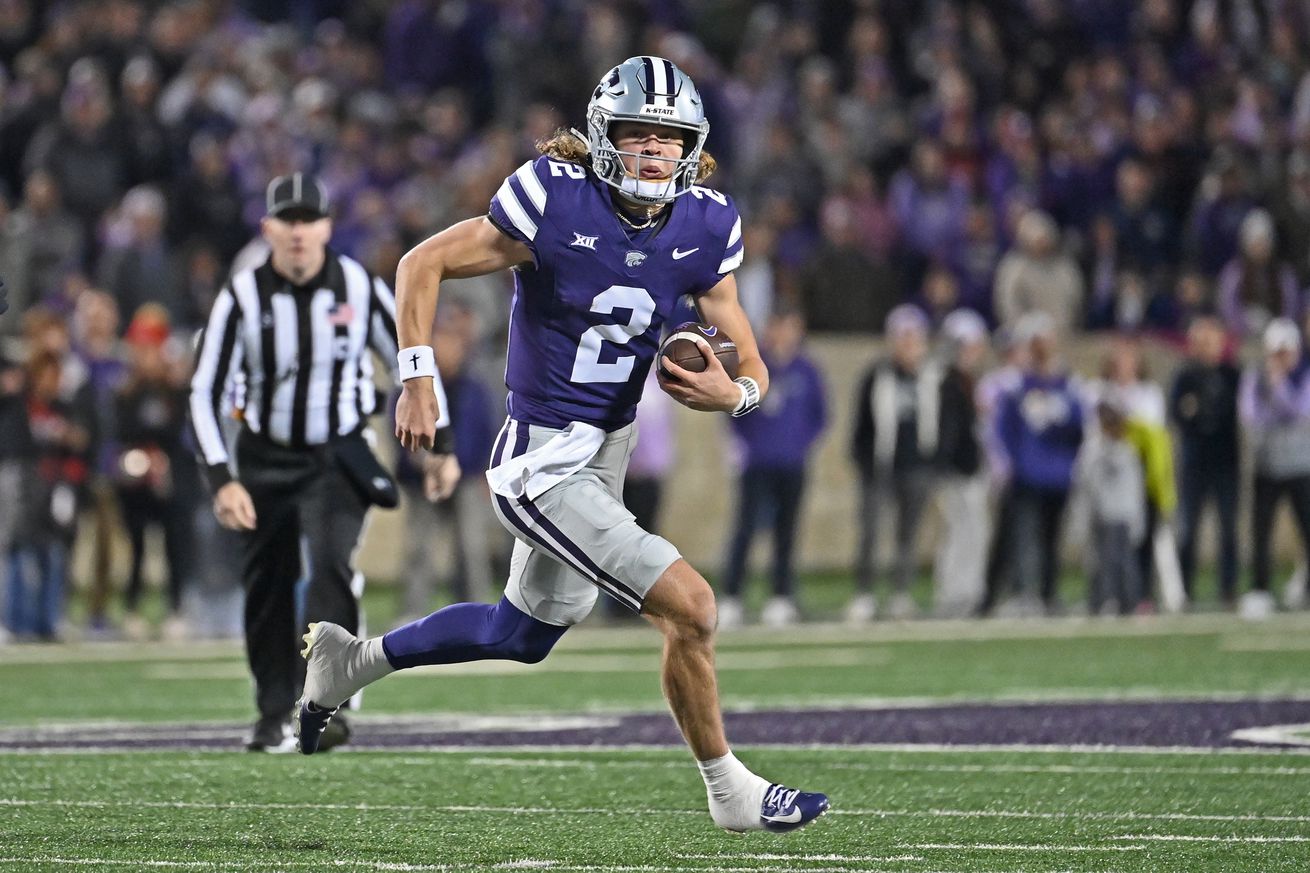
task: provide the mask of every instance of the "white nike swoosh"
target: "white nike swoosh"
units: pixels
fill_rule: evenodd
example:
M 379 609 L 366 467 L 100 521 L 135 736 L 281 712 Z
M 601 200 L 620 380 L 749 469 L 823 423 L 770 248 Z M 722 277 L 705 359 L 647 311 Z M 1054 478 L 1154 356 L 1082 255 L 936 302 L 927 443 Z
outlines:
M 686 251 L 681 251 L 675 247 L 672 253 L 673 260 L 679 260 L 694 253 L 699 250 L 699 246 Z
M 761 815 L 761 818 L 767 821 L 781 823 L 795 823 L 800 821 L 802 817 L 802 813 L 799 807 L 795 807 L 789 815 L 781 816 L 775 816 Z

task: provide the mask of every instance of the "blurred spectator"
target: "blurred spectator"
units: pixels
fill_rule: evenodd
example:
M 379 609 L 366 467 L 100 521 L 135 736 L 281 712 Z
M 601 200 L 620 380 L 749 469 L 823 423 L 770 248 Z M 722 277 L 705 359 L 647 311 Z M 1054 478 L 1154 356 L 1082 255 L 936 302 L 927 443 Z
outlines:
M 969 189 L 964 182 L 948 174 L 943 150 L 940 143 L 930 139 L 922 139 L 915 145 L 910 166 L 897 172 L 889 188 L 889 200 L 904 240 L 907 269 L 905 279 L 909 287 L 917 287 L 930 261 L 949 259 L 963 238 L 969 207 Z
M 40 307 L 27 310 L 22 319 L 24 342 L 29 358 L 41 353 L 52 354 L 60 359 L 59 399 L 71 405 L 80 421 L 90 427 L 95 426 L 94 403 L 88 365 L 74 352 L 68 321 L 60 314 L 49 308 Z M 93 443 L 101 437 L 97 433 L 92 433 Z
M 1029 344 L 1029 361 L 1020 385 L 1001 401 L 997 429 L 1013 468 L 1013 525 L 1010 529 L 1010 555 L 1020 601 L 1014 605 L 1019 612 L 1030 612 L 1038 605 L 1033 600 L 1040 595 L 1040 607 L 1048 614 L 1059 610 L 1056 587 L 1059 568 L 1057 549 L 1064 513 L 1072 485 L 1073 468 L 1083 437 L 1084 415 L 1077 391 L 1058 354 L 1058 332 L 1052 319 L 1041 311 L 1023 317 L 1015 329 Z
M 811 327 L 816 330 L 872 332 L 900 297 L 895 275 L 887 264 L 873 259 L 858 234 L 855 212 L 846 200 L 831 200 L 824 206 L 821 217 L 822 243 L 801 280 L 801 300 Z
M 176 179 L 170 194 L 169 216 L 170 238 L 174 244 L 186 244 L 201 241 L 214 246 L 218 263 L 228 263 L 252 235 L 242 219 L 243 204 L 238 180 L 223 149 L 223 142 L 209 133 L 196 134 L 190 142 L 188 168 Z M 209 307 L 200 307 L 199 311 L 207 311 Z
M 1003 589 L 1011 579 L 1010 529 L 1013 522 L 1012 476 L 1013 465 L 998 429 L 1000 410 L 1006 397 L 1021 386 L 1027 366 L 1029 347 L 1029 338 L 1004 329 L 997 332 L 999 351 L 1002 357 L 1001 365 L 980 377 L 976 391 L 980 442 L 985 456 L 987 476 L 993 510 L 991 540 L 988 547 L 984 577 L 985 592 L 975 611 L 977 615 L 988 616 L 999 600 Z
M 1181 456 L 1179 475 L 1181 498 L 1178 516 L 1179 551 L 1184 588 L 1189 598 L 1194 596 L 1196 545 L 1202 511 L 1212 497 L 1217 512 L 1219 535 L 1219 594 L 1225 605 L 1235 605 L 1238 562 L 1237 537 L 1237 510 L 1239 487 L 1239 443 L 1237 419 L 1237 401 L 1240 372 L 1229 359 L 1223 323 L 1214 317 L 1194 318 L 1188 332 L 1188 357 L 1176 375 L 1169 396 L 1169 414 L 1180 435 Z
M 25 178 L 31 170 L 24 165 L 24 157 L 35 133 L 58 113 L 60 91 L 62 87 L 62 74 L 45 52 L 36 47 L 34 39 L 16 48 L 12 64 L 8 68 L 12 78 L 0 92 L 0 160 L 0 192 L 14 195 L 23 190 Z M 31 16 L 28 23 L 34 23 L 36 16 Z
M 1145 487 L 1141 460 L 1137 449 L 1127 438 L 1127 407 L 1114 392 L 1108 392 L 1096 405 L 1099 426 L 1097 434 L 1085 443 L 1078 457 L 1076 476 L 1078 490 L 1088 498 L 1093 569 L 1088 590 L 1088 608 L 1091 615 L 1132 613 L 1143 599 L 1142 580 L 1137 551 L 1145 536 Z
M 1194 261 L 1207 275 L 1214 276 L 1237 254 L 1240 230 L 1247 213 L 1257 206 L 1246 170 L 1231 148 L 1225 147 L 1215 151 L 1205 176 L 1198 189 L 1198 196 L 1190 219 L 1189 260 Z M 1252 329 L 1257 332 L 1262 328 L 1258 325 Z
M 969 308 L 988 318 L 992 316 L 992 293 L 996 271 L 1002 256 L 1000 243 L 996 233 L 996 225 L 990 208 L 982 202 L 976 202 L 968 209 L 964 241 L 952 255 L 949 264 L 954 271 L 958 282 L 958 298 L 961 305 Z
M 1301 306 L 1295 272 L 1291 266 L 1276 257 L 1274 225 L 1269 213 L 1262 209 L 1252 209 L 1241 222 L 1239 254 L 1225 265 L 1217 280 L 1217 303 L 1229 330 L 1241 336 L 1258 334 L 1273 317 L 1299 318 Z
M 1130 158 L 1121 162 L 1116 173 L 1116 201 L 1111 217 L 1115 230 L 1118 260 L 1122 268 L 1131 269 L 1142 277 L 1147 287 L 1148 297 L 1168 286 L 1170 268 L 1177 262 L 1177 232 L 1171 217 L 1156 198 L 1153 174 L 1142 162 Z
M 10 631 L 17 637 L 51 641 L 56 640 L 62 619 L 68 572 L 68 561 L 74 536 L 78 505 L 87 472 L 86 453 L 91 444 L 90 430 L 79 420 L 70 404 L 60 398 L 62 358 L 46 350 L 36 350 L 28 360 L 26 374 L 27 449 L 24 454 L 23 483 L 19 491 L 19 521 L 9 556 L 7 619 Z
M 1100 213 L 1091 222 L 1088 244 L 1085 248 L 1082 267 L 1087 288 L 1087 312 L 1085 326 L 1091 330 L 1103 330 L 1121 326 L 1128 318 L 1121 318 L 1118 296 L 1122 261 L 1119 249 L 1118 231 L 1114 217 L 1107 213 Z
M 947 315 L 942 328 L 948 364 L 941 386 L 938 452 L 942 471 L 938 491 L 943 527 L 934 561 L 935 614 L 944 617 L 964 617 L 974 609 L 983 595 L 988 530 L 987 481 L 984 475 L 977 405 L 977 384 L 986 358 L 988 335 L 985 323 L 976 312 L 962 309 Z
M 78 220 L 85 234 L 92 234 L 100 218 L 127 188 L 131 171 L 130 143 L 120 137 L 113 123 L 113 103 L 104 72 L 88 57 L 73 64 L 61 99 L 60 118 L 48 121 L 33 137 L 24 160 L 28 170 L 47 169 L 56 180 L 64 202 Z
M 1103 363 L 1101 382 L 1092 387 L 1093 403 L 1109 399 L 1123 419 L 1124 436 L 1138 451 L 1144 478 L 1144 512 L 1145 524 L 1143 536 L 1136 539 L 1140 589 L 1145 599 L 1141 605 L 1143 611 L 1149 610 L 1156 536 L 1172 534 L 1172 517 L 1177 504 L 1172 441 L 1166 429 L 1166 403 L 1162 387 L 1150 377 L 1138 341 L 1129 337 L 1119 337 L 1113 343 Z M 1121 601 L 1120 606 L 1125 609 L 1136 609 L 1140 604 L 1125 604 Z
M 166 201 L 153 187 L 137 187 L 128 192 L 122 200 L 117 226 L 101 261 L 100 285 L 114 297 L 122 312 L 136 312 L 144 303 L 155 303 L 164 307 L 173 322 L 185 326 L 198 326 L 201 317 L 183 294 L 183 280 L 180 263 L 165 239 Z
M 942 327 L 948 315 L 956 311 L 959 304 L 959 285 L 955 275 L 946 266 L 934 265 L 927 270 L 915 301 L 924 311 L 928 318 L 931 329 L 935 331 Z
M 22 205 L 12 211 L 0 229 L 0 275 L 4 276 L 11 306 L 19 313 L 56 292 L 66 272 L 81 264 L 84 254 L 84 237 L 81 225 L 61 206 L 58 186 L 51 173 L 40 171 L 31 174 L 26 180 Z M 0 330 L 12 333 L 22 321 L 18 318 L 0 319 Z
M 182 360 L 170 356 L 167 347 L 171 331 L 167 312 L 158 304 L 144 304 L 134 315 L 125 335 L 130 361 L 128 373 L 115 396 L 115 434 L 118 454 L 114 478 L 131 546 L 130 570 L 125 593 L 126 616 L 123 624 L 130 637 L 141 640 L 146 634 L 146 626 L 140 612 L 146 528 L 156 525 L 163 533 L 167 580 L 167 615 L 162 629 L 164 637 L 175 642 L 186 638 L 188 629 L 182 614 L 183 594 L 192 574 L 194 508 L 200 500 L 198 471 L 192 451 L 185 439 L 189 400 L 188 371 Z
M 734 273 L 737 284 L 739 300 L 754 330 L 761 331 L 772 312 L 777 291 L 776 267 L 774 263 L 775 236 L 771 227 L 764 223 L 746 223 L 743 227 L 743 243 L 746 254 L 742 265 Z
M 0 502 L 0 564 L 7 576 L 10 555 L 21 524 L 24 475 L 28 452 L 29 435 L 24 389 L 25 378 L 23 368 L 0 356 L 0 495 L 5 496 Z M 0 614 L 8 624 L 8 606 L 7 601 Z M 8 638 L 8 632 L 0 628 L 0 643 Z
M 109 631 L 107 611 L 112 585 L 113 544 L 117 534 L 120 517 L 113 483 L 118 465 L 115 416 L 115 396 L 127 372 L 125 351 L 119 339 L 119 313 L 112 297 L 100 290 L 86 290 L 78 296 L 72 322 L 73 346 L 75 353 L 87 372 L 87 386 L 98 439 L 91 465 L 86 506 L 91 534 L 91 575 L 86 589 L 88 625 L 94 634 Z
M 1254 474 L 1251 525 L 1252 549 L 1252 587 L 1241 599 L 1238 607 L 1243 618 L 1260 619 L 1268 617 L 1275 607 L 1270 588 L 1272 569 L 1270 552 L 1277 509 L 1284 497 L 1289 498 L 1304 552 L 1310 544 L 1310 386 L 1309 371 L 1297 367 L 1302 343 L 1296 323 L 1284 318 L 1273 318 L 1263 332 L 1264 361 L 1246 368 L 1239 389 L 1239 412 L 1252 444 Z
M 433 343 L 450 410 L 455 443 L 455 453 L 463 473 L 452 497 L 440 502 L 429 501 L 424 493 L 424 457 L 397 447 L 397 479 L 405 496 L 405 524 L 407 549 L 401 596 L 401 616 L 422 617 L 432 612 L 440 569 L 448 568 L 450 602 L 489 600 L 494 590 L 493 552 L 500 552 L 503 536 L 497 536 L 494 550 L 488 526 L 492 519 L 490 499 L 484 476 L 497 430 L 497 408 L 492 394 L 470 368 L 471 346 L 476 334 L 472 313 L 465 308 L 446 302 L 437 324 Z M 434 527 L 450 531 L 453 549 L 447 556 L 433 555 Z
M 1310 152 L 1303 148 L 1292 153 L 1287 162 L 1287 179 L 1276 193 L 1275 205 L 1273 209 L 1280 255 L 1290 263 L 1296 272 L 1299 287 L 1310 285 Z M 1305 80 L 1310 84 L 1310 76 Z
M 121 97 L 121 134 L 128 144 L 128 182 L 137 185 L 168 178 L 172 175 L 172 154 L 168 131 L 159 119 L 155 109 L 161 86 L 158 67 L 147 54 L 134 57 L 124 65 L 120 79 Z
M 732 433 L 742 454 L 737 513 L 723 578 L 723 597 L 719 606 L 720 627 L 740 625 L 744 616 L 741 596 L 750 547 L 759 528 L 771 529 L 773 547 L 772 594 L 760 617 L 764 624 L 777 627 L 794 623 L 800 617 L 795 601 L 793 549 L 811 451 L 827 424 L 827 404 L 821 372 L 803 349 L 805 324 L 799 312 L 783 310 L 772 314 L 762 338 L 761 352 L 770 372 L 770 389 L 759 409 L 753 414 L 731 419 Z
M 887 611 L 892 618 L 907 618 L 918 612 L 909 592 L 915 571 L 916 544 L 923 515 L 932 497 L 938 448 L 940 409 L 940 369 L 927 357 L 928 323 L 921 310 L 905 303 L 892 310 L 886 320 L 886 334 L 891 348 L 890 359 L 876 362 L 864 372 L 859 384 L 850 455 L 860 475 L 860 532 L 856 563 L 856 594 L 846 608 L 846 619 L 853 622 L 869 621 L 877 614 L 874 581 L 879 532 L 885 525 L 882 506 L 890 504 L 895 514 L 895 552 L 892 576 L 893 591 Z
M 1059 249 L 1059 230 L 1048 214 L 1033 209 L 1024 215 L 1017 228 L 1017 246 L 1003 257 L 997 269 L 994 294 L 994 309 L 999 323 L 1013 330 L 1021 317 L 1029 313 L 1044 313 L 1051 320 L 1053 329 L 1065 332 L 1077 327 L 1083 296 L 1083 280 L 1075 262 Z

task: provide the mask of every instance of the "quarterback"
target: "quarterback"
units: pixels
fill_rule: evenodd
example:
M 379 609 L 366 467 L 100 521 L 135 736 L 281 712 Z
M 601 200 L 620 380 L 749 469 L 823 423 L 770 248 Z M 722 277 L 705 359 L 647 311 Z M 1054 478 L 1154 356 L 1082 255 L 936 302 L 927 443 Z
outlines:
M 735 381 L 708 350 L 705 371 L 693 374 L 665 357 L 661 388 L 690 409 L 748 414 L 768 389 L 768 375 L 737 294 L 733 272 L 742 261 L 741 219 L 728 196 L 699 185 L 715 166 L 703 149 L 709 127 L 697 89 L 686 75 L 666 59 L 633 57 L 609 71 L 591 94 L 584 133 L 562 131 L 541 146 L 542 156 L 518 168 L 498 189 L 486 216 L 458 223 L 417 245 L 400 262 L 396 285 L 399 362 L 404 385 L 396 413 L 396 434 L 407 449 L 431 448 L 438 413 L 429 335 L 441 281 L 513 268 L 516 277 L 507 358 L 508 418 L 496 442 L 488 475 L 498 517 L 516 538 L 507 588 L 498 604 L 458 603 L 375 639 L 359 640 L 334 624 L 317 623 L 306 636 L 307 676 L 296 722 L 302 752 L 311 754 L 336 707 L 362 687 L 397 669 L 493 658 L 535 663 L 543 659 L 567 629 L 587 616 L 601 591 L 644 616 L 663 634 L 662 684 L 670 709 L 705 778 L 713 822 L 729 831 L 793 831 L 816 819 L 830 807 L 824 794 L 804 792 L 759 777 L 733 756 L 724 733 L 714 666 L 715 601 L 711 587 L 671 543 L 642 529 L 620 500 L 624 473 L 636 439 L 633 416 L 665 322 L 680 297 L 693 295 L 703 320 L 719 326 L 738 343 L 740 375 Z

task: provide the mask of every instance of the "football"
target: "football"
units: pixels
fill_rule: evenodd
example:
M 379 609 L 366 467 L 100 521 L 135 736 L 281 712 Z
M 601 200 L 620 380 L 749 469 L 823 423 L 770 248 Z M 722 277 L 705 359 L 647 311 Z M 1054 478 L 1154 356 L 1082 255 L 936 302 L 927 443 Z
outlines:
M 663 367 L 663 358 L 667 357 L 679 366 L 693 372 L 702 372 L 706 367 L 706 361 L 699 347 L 700 342 L 708 343 L 711 350 L 727 371 L 729 378 L 735 379 L 738 374 L 738 355 L 736 343 L 722 330 L 716 326 L 694 322 L 686 322 L 673 329 L 661 345 L 658 358 L 661 373 L 667 378 L 675 378 Z

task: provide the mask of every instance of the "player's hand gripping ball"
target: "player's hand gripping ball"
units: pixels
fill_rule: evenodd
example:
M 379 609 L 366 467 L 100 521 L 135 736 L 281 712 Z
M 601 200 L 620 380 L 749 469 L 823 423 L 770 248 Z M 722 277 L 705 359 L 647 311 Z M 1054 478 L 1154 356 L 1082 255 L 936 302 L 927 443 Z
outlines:
M 661 345 L 657 359 L 661 375 L 666 378 L 676 380 L 676 376 L 664 369 L 663 360 L 666 356 L 677 365 L 691 372 L 704 372 L 707 362 L 700 348 L 702 342 L 708 344 L 710 351 L 718 358 L 731 380 L 738 376 L 738 353 L 736 344 L 723 330 L 715 326 L 696 322 L 687 322 L 676 327 L 668 336 Z

